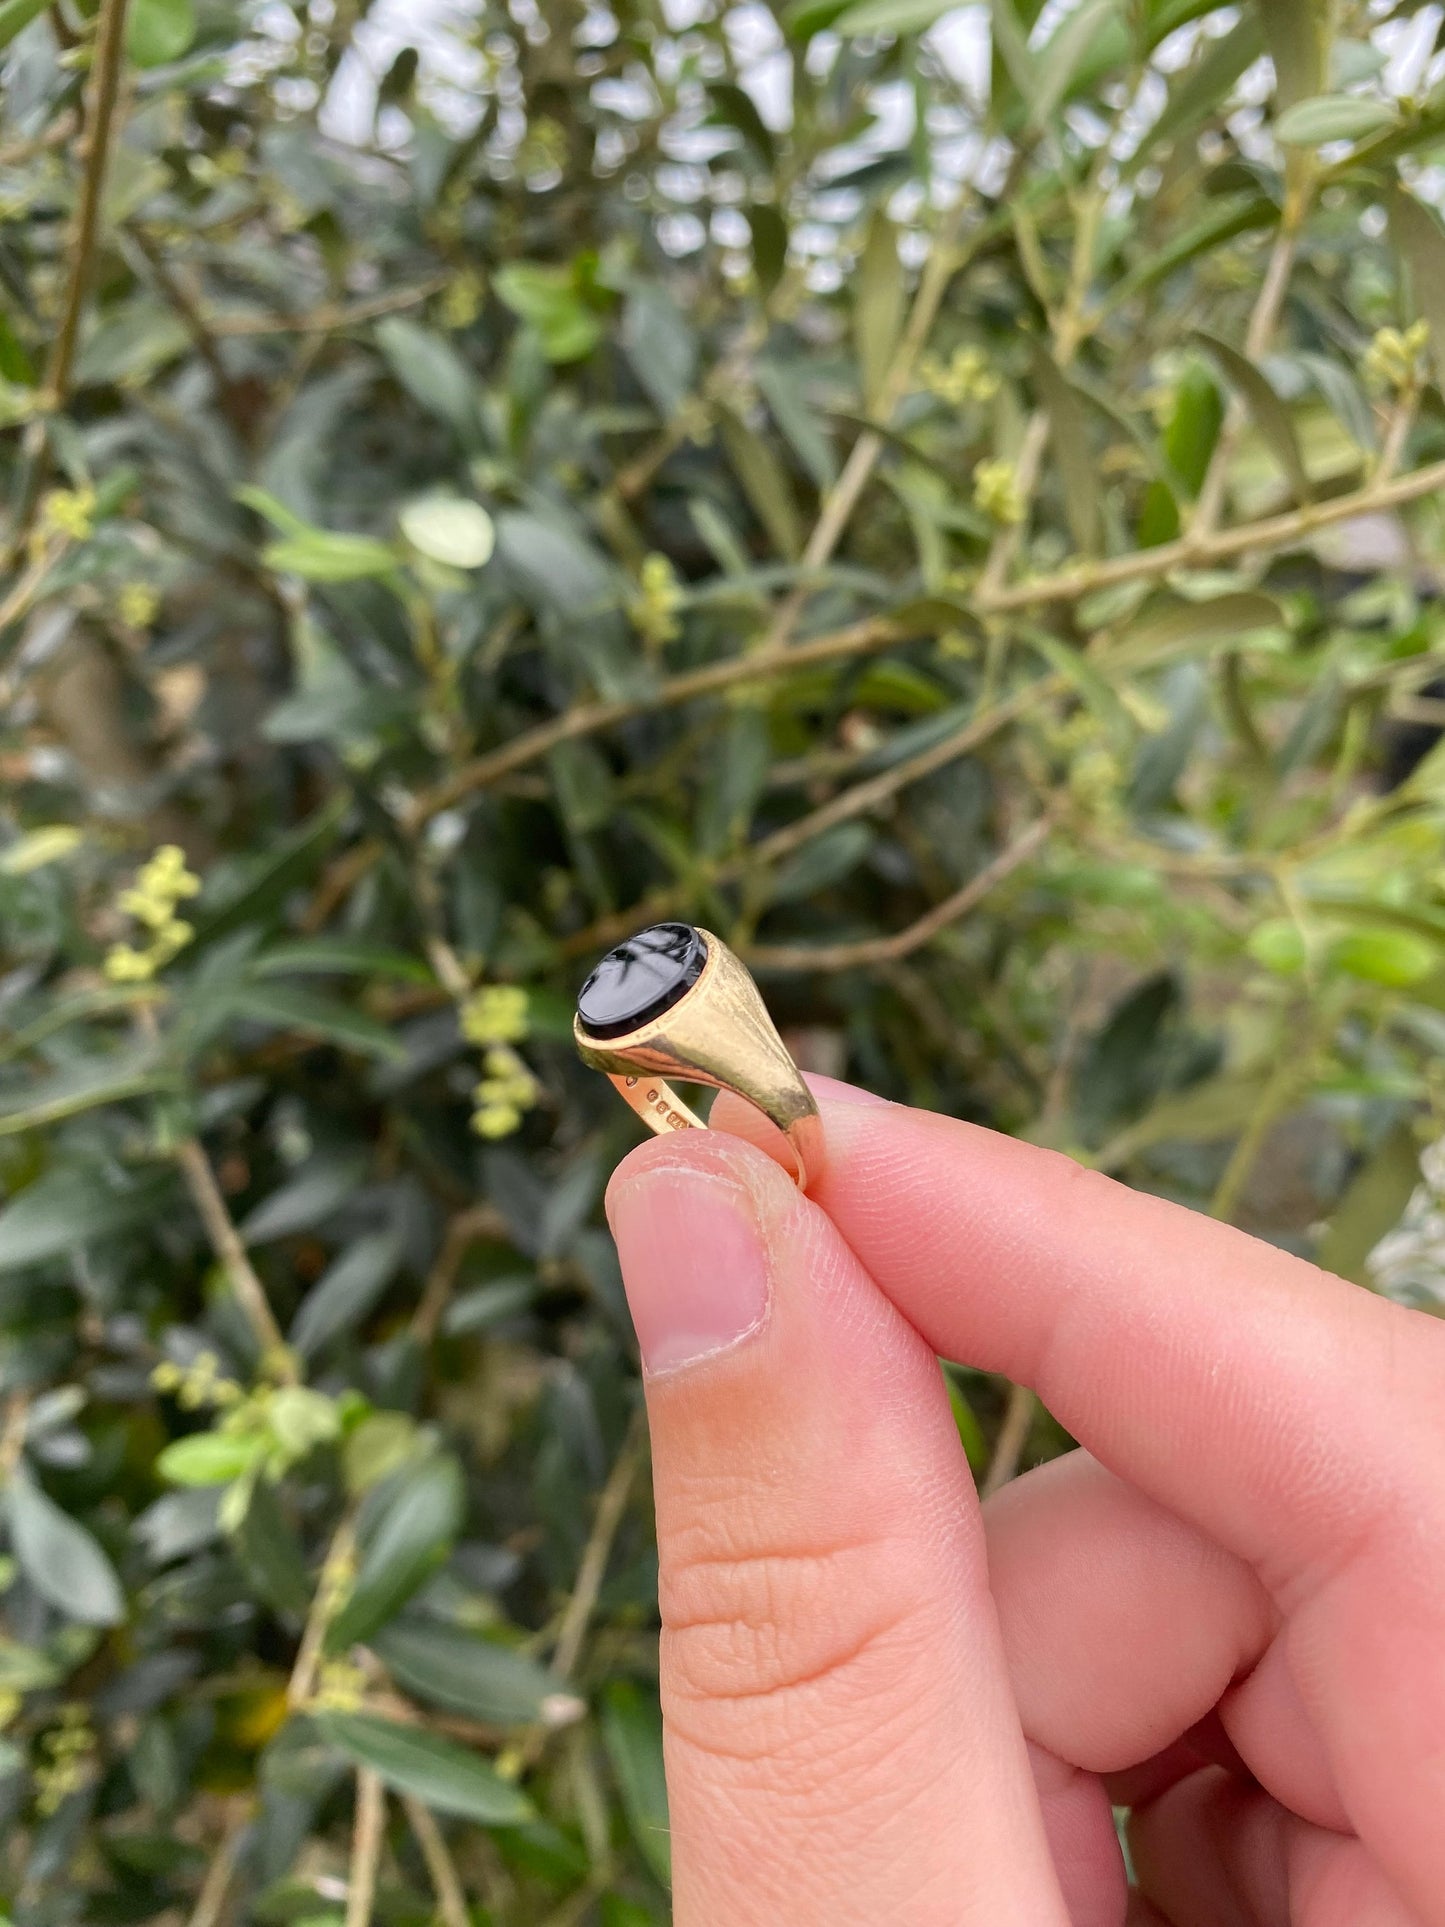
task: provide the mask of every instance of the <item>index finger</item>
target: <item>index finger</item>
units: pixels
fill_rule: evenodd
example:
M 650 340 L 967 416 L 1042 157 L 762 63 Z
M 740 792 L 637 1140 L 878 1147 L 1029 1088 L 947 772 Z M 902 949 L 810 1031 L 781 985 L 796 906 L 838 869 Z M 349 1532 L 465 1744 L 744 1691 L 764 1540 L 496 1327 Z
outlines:
M 1418 1528 L 1442 1445 L 1445 1326 L 1381 1300 L 1261 1241 L 1160 1198 L 1135 1192 L 1060 1155 L 954 1120 L 881 1102 L 827 1080 L 811 1080 L 825 1117 L 827 1168 L 812 1192 L 881 1287 L 938 1353 L 1030 1385 L 1070 1433 L 1113 1470 L 1253 1563 L 1273 1589 L 1334 1568 L 1392 1505 L 1409 1496 Z M 744 1106 L 724 1096 L 713 1112 L 717 1125 L 749 1133 Z M 1435 1476 L 1435 1510 L 1445 1512 L 1444 1482 Z
M 1132 1192 L 1057 1155 L 967 1125 L 885 1104 L 837 1087 L 819 1087 L 829 1155 L 816 1196 L 878 1285 L 935 1349 L 1032 1385 L 1064 1424 L 1114 1472 L 1252 1563 L 1284 1615 L 1273 1653 L 1324 1750 L 1341 1807 L 1423 1924 L 1445 1927 L 1445 1841 L 1438 1822 L 1445 1786 L 1445 1468 L 1445 1326 L 1377 1299 L 1289 1255 L 1163 1200 Z M 740 1121 L 735 1099 L 713 1113 L 720 1126 Z

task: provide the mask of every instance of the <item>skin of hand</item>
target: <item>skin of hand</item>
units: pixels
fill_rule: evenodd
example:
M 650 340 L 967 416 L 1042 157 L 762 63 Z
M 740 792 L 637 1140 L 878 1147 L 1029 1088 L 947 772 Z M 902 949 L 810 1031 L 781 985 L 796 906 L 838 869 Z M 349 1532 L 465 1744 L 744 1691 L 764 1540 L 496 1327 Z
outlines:
M 710 1129 L 644 1145 L 618 1168 L 607 1200 L 645 1368 L 660 1546 L 661 1674 L 678 1927 L 1445 1927 L 1445 1324 L 1389 1304 L 1229 1227 L 1118 1185 L 1056 1154 L 812 1079 L 825 1119 L 828 1167 L 808 1198 L 793 1187 L 782 1142 L 738 1099 L 719 1098 Z M 1032 1386 L 1083 1449 L 1016 1480 L 980 1512 L 935 1357 L 939 1353 Z M 1127 1804 L 1139 1892 L 1128 1892 L 1110 1804 Z

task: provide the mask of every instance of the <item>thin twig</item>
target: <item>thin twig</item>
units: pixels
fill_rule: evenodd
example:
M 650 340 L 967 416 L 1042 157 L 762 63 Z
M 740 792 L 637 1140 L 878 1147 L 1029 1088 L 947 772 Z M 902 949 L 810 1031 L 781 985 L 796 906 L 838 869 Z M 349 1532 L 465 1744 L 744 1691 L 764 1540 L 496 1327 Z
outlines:
M 313 1698 L 328 1630 L 342 1592 L 342 1581 L 351 1568 L 355 1550 L 355 1508 L 343 1517 L 332 1538 L 323 1561 L 288 1683 L 286 1695 L 288 1707 L 294 1712 L 303 1710 Z
M 899 624 L 879 619 L 870 619 L 817 637 L 792 649 L 734 657 L 668 678 L 643 698 L 584 703 L 488 752 L 415 800 L 406 825 L 412 830 L 468 795 L 516 769 L 532 763 L 566 741 L 593 734 L 643 714 L 654 714 L 746 682 L 888 648 L 905 635 Z
M 1445 460 L 1404 475 L 1370 483 L 1356 491 L 1199 539 L 1187 536 L 1170 543 L 1002 586 L 990 595 L 971 598 L 974 613 L 987 616 L 1078 602 L 1098 591 L 1131 583 L 1163 580 L 1178 571 L 1204 569 L 1254 552 L 1275 551 L 1315 532 L 1364 515 L 1399 508 L 1445 488 Z M 912 632 L 879 617 L 835 631 L 790 648 L 736 657 L 669 679 L 643 699 L 582 704 L 504 744 L 415 799 L 408 823 L 412 828 L 503 776 L 538 760 L 560 743 L 599 732 L 643 714 L 654 714 L 701 696 L 828 662 L 877 652 L 907 639 Z
M 1050 418 L 1046 410 L 1038 409 L 1029 419 L 1015 468 L 1015 483 L 1021 497 L 1026 501 L 1032 498 L 1050 437 Z M 993 541 L 979 585 L 978 598 L 980 605 L 988 605 L 1003 586 L 1023 540 L 1026 525 L 1022 520 L 1001 530 Z
M 423 283 L 348 304 L 329 304 L 303 314 L 262 316 L 202 314 L 201 318 L 210 334 L 217 337 L 247 337 L 289 333 L 309 335 L 320 335 L 348 329 L 370 320 L 418 306 L 447 287 L 451 276 L 437 275 Z
M 472 1245 L 483 1238 L 504 1238 L 508 1235 L 505 1222 L 494 1208 L 488 1205 L 476 1205 L 463 1210 L 451 1219 L 444 1235 L 441 1249 L 432 1267 L 411 1322 L 411 1338 L 424 1349 L 433 1341 L 455 1285 L 464 1257 Z
M 1204 568 L 1254 552 L 1278 550 L 1321 529 L 1368 514 L 1398 508 L 1445 488 L 1445 462 L 1438 462 L 1382 483 L 1372 482 L 1355 491 L 1211 535 L 1205 540 L 1189 535 L 1160 546 L 1009 585 L 975 605 L 980 613 L 991 614 L 1076 602 L 1100 590 L 1138 581 L 1161 580 L 1180 570 Z
M 10 1393 L 5 1405 L 3 1427 L 0 1431 L 0 1487 L 6 1486 L 17 1471 L 24 1451 L 30 1414 L 31 1396 L 23 1390 Z
M 907 928 L 886 937 L 831 945 L 753 945 L 745 948 L 744 959 L 755 968 L 774 971 L 838 971 L 900 961 L 922 947 L 943 929 L 969 913 L 992 889 L 1027 862 L 1045 842 L 1053 825 L 1048 818 L 1032 824 L 965 885 Z
M 1391 480 L 1399 471 L 1407 443 L 1417 415 L 1420 396 L 1419 386 L 1412 382 L 1404 391 L 1390 417 L 1378 463 L 1371 479 L 1377 487 Z
M 1210 1214 L 1226 1223 L 1232 1223 L 1270 1131 L 1313 1076 L 1314 1053 L 1312 1041 L 1281 1064 L 1264 1085 L 1255 1108 L 1233 1150 L 1210 1203 Z
M 77 130 L 80 124 L 79 116 L 73 108 L 68 108 L 34 138 L 18 140 L 0 147 L 0 167 L 9 168 L 22 166 L 44 152 L 65 145 Z
M 1008 698 L 981 708 L 959 729 L 931 747 L 844 792 L 737 855 L 701 869 L 689 883 L 668 886 L 626 911 L 607 915 L 563 941 L 560 954 L 567 957 L 606 947 L 646 920 L 661 920 L 692 895 L 698 885 L 727 883 L 762 870 L 833 827 L 874 810 L 904 788 L 969 753 L 1023 715 L 1047 702 L 1065 687 L 1062 677 L 1050 674 L 1031 683 Z
M 1303 197 L 1297 206 L 1291 207 L 1275 239 L 1264 280 L 1252 312 L 1243 351 L 1249 362 L 1258 363 L 1269 349 L 1278 326 L 1295 260 L 1308 202 Z M 1200 491 L 1190 531 L 1196 541 L 1210 537 L 1217 528 L 1223 509 L 1231 462 L 1248 419 L 1249 409 L 1238 395 L 1232 396 Z
M 1030 1388 L 1015 1384 L 1010 1387 L 1009 1398 L 990 1464 L 981 1489 L 981 1496 L 986 1499 L 1015 1478 L 1038 1408 L 1037 1396 Z
M 129 230 L 128 239 L 141 258 L 159 293 L 173 308 L 190 335 L 211 376 L 218 406 L 234 428 L 245 427 L 245 409 L 237 407 L 237 394 L 201 308 L 182 278 L 172 273 L 159 243 L 137 225 Z
M 0 605 L 0 635 L 27 613 L 50 572 L 65 553 L 69 542 L 63 538 L 58 543 L 42 541 L 36 544 L 39 550 L 30 565 L 17 580 Z M 13 674 L 6 678 L 7 687 L 14 679 Z M 8 695 L 0 695 L 0 702 L 8 701 Z
M 464 1889 L 442 1832 L 430 1810 L 415 1796 L 407 1795 L 402 1798 L 403 1809 L 427 1868 L 437 1903 L 437 1910 L 445 1927 L 471 1927 L 471 1919 Z
M 114 120 L 124 61 L 125 25 L 130 0 L 101 0 L 85 100 L 84 165 L 74 225 L 68 243 L 70 271 L 60 322 L 54 339 L 45 379 L 46 406 L 53 412 L 63 408 L 68 397 L 83 316 L 91 283 Z
M 562 1681 L 569 1681 L 578 1663 L 613 1548 L 637 1476 L 645 1460 L 644 1418 L 640 1406 L 630 1421 L 623 1443 L 600 1495 L 589 1536 L 580 1561 L 574 1585 L 561 1617 L 549 1669 Z M 498 1763 L 519 1776 L 535 1765 L 550 1734 L 557 1730 L 557 1723 L 540 1722 L 532 1727 Z
M 250 1821 L 250 1814 L 243 1809 L 233 1817 L 211 1860 L 187 1927 L 217 1927 L 221 1919 L 235 1871 L 239 1847 Z
M 729 880 L 752 869 L 777 862 L 822 833 L 877 808 L 905 788 L 948 765 L 977 748 L 1009 724 L 1062 691 L 1063 678 L 1050 674 L 1031 682 L 1011 696 L 980 709 L 964 725 L 939 742 L 850 789 L 760 841 L 742 855 L 720 866 L 715 875 L 718 880 Z
M 876 418 L 884 428 L 890 426 L 897 408 L 906 395 L 949 284 L 969 257 L 956 246 L 956 233 L 969 197 L 962 196 L 931 245 L 905 325 L 876 402 Z M 870 479 L 887 441 L 884 435 L 871 428 L 861 433 L 825 499 L 801 560 L 804 570 L 818 571 L 830 560 Z M 808 600 L 808 586 L 805 580 L 780 604 L 758 654 L 787 647 Z
M 373 1914 L 376 1884 L 385 1823 L 385 1792 L 381 1778 L 370 1768 L 361 1768 L 357 1770 L 354 1831 L 348 1878 L 345 1927 L 369 1927 Z
M 592 1905 L 605 1890 L 611 1878 L 606 1873 L 593 1873 L 585 1883 L 542 1920 L 539 1927 L 579 1927 Z
M 213 1248 L 250 1323 L 268 1367 L 285 1379 L 295 1380 L 296 1369 L 261 1282 L 231 1218 L 203 1145 L 195 1137 L 184 1140 L 176 1147 L 175 1156 Z
M 578 1662 L 618 1530 L 624 1516 L 634 1482 L 645 1459 L 644 1428 L 640 1407 L 630 1421 L 626 1436 L 600 1496 L 589 1538 L 580 1562 L 573 1590 L 561 1620 L 551 1662 L 551 1669 L 563 1680 L 570 1679 Z

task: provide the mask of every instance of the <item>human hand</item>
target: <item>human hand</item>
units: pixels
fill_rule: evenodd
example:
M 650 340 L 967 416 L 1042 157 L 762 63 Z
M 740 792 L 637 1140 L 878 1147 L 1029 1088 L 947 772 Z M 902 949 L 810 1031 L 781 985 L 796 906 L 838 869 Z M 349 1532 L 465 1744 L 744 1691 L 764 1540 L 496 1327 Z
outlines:
M 636 1150 L 613 1178 L 608 1204 L 648 1375 L 661 1565 L 662 1673 L 677 1927 L 1121 1927 L 1441 1927 L 1445 1922 L 1445 1325 L 1386 1303 L 1230 1228 L 1115 1184 L 1052 1153 L 815 1080 L 828 1134 L 829 1168 L 808 1199 L 755 1142 L 763 1128 L 737 1099 L 719 1098 L 711 1129 Z M 979 1512 L 934 1353 L 1029 1384 L 1085 1449 L 1021 1478 Z M 1110 1801 L 1133 1806 L 1130 1839 L 1142 1893 L 1128 1896 Z

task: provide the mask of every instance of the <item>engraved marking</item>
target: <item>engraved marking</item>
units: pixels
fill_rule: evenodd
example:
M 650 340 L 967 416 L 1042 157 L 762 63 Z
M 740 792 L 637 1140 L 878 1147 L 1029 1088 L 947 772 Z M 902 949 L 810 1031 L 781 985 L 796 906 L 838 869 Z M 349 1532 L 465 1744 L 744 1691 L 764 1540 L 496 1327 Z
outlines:
M 627 1088 L 631 1089 L 635 1088 L 640 1080 L 635 1076 L 630 1076 L 625 1080 Z

